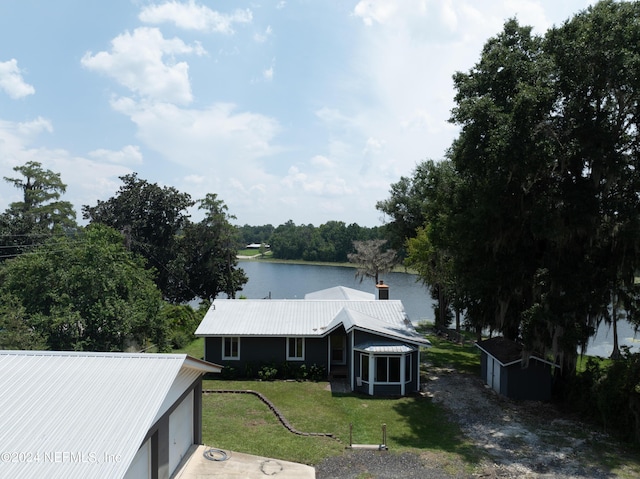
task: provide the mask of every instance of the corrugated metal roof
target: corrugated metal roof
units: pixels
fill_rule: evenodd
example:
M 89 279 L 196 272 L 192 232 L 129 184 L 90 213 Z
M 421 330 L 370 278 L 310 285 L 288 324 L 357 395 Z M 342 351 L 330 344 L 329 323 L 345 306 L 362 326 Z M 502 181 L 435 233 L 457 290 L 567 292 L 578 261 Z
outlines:
M 370 343 L 364 343 L 366 344 L 356 345 L 355 349 L 371 353 L 384 354 L 406 354 L 416 350 L 416 347 L 411 347 L 407 345 L 401 344 L 390 345 Z
M 406 316 L 403 305 L 399 300 L 391 301 L 306 300 L 260 300 L 216 299 L 195 332 L 197 336 L 223 335 L 234 336 L 321 336 L 338 313 L 344 307 L 364 313 L 371 317 L 384 319 L 387 323 L 400 325 L 404 324 Z
M 408 319 L 401 301 L 397 300 L 296 300 L 244 300 L 224 299 L 215 301 L 194 333 L 198 336 L 289 336 L 320 337 L 342 324 L 348 331 L 355 327 L 377 333 L 428 345 L 428 341 L 417 334 Z
M 415 331 L 412 324 L 407 320 L 402 323 L 391 323 L 377 318 L 371 317 L 358 311 L 354 311 L 349 307 L 345 307 L 339 313 L 334 321 L 340 321 L 348 332 L 355 328 L 364 331 L 387 337 L 391 337 L 395 339 L 403 339 L 412 343 L 429 344 L 431 343 Z
M 375 300 L 375 296 L 374 294 L 342 286 L 334 287 L 306 294 L 304 298 L 306 300 Z
M 122 478 L 175 383 L 183 383 L 193 370 L 219 372 L 219 366 L 188 360 L 186 355 L 72 352 L 0 351 L 0 450 L 2 454 L 0 468 L 3 477 L 38 478 L 74 478 L 99 477 Z

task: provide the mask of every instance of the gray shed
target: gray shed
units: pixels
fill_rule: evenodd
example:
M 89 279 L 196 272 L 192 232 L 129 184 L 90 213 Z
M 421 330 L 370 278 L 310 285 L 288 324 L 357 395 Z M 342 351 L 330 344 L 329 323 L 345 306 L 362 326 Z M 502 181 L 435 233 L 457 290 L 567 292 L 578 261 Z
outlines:
M 560 366 L 533 354 L 529 356 L 528 364 L 524 360 L 522 344 L 500 337 L 494 337 L 475 343 L 481 352 L 481 376 L 484 382 L 499 394 L 512 399 L 521 400 L 533 400 L 548 401 L 551 397 L 554 369 Z

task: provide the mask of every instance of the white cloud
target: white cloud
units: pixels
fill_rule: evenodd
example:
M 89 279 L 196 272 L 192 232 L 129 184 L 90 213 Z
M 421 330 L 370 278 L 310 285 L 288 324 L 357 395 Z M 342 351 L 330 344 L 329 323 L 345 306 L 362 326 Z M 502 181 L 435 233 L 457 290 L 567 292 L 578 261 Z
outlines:
M 375 23 L 385 23 L 395 14 L 398 8 L 397 0 L 361 0 L 354 9 L 354 14 L 359 17 L 361 17 L 364 23 L 369 26 L 373 25 Z
M 272 28 L 269 24 L 265 30 L 264 33 L 258 33 L 254 34 L 254 40 L 259 43 L 263 43 L 267 41 L 267 40 L 272 34 Z
M 124 164 L 141 164 L 143 161 L 143 156 L 138 146 L 128 145 L 118 151 L 103 149 L 99 149 L 89 152 L 89 156 L 94 159 L 109 163 Z
M 165 101 L 181 104 L 187 104 L 193 100 L 188 73 L 188 64 L 184 62 L 174 62 L 174 55 L 185 54 L 201 55 L 205 53 L 199 44 L 192 46 L 186 44 L 179 38 L 165 39 L 157 28 L 136 28 L 132 34 L 128 32 L 115 37 L 111 43 L 111 52 L 104 51 L 93 55 L 88 51 L 81 60 L 82 65 L 89 69 L 101 72 L 111 77 L 124 86 L 144 97 L 159 101 Z
M 322 155 L 317 155 L 312 158 L 311 157 L 310 163 L 314 166 L 318 168 L 328 169 L 332 169 L 336 167 L 335 163 L 328 158 Z
M 22 76 L 22 70 L 18 68 L 17 61 L 16 59 L 12 59 L 5 62 L 0 62 L 0 89 L 4 90 L 11 98 L 18 99 L 35 93 L 35 88 L 31 85 L 25 82 Z
M 220 103 L 204 109 L 184 109 L 170 103 L 137 103 L 129 98 L 122 98 L 112 101 L 112 108 L 126 115 L 138 126 L 138 136 L 148 148 L 155 150 L 174 163 L 200 169 L 209 166 L 214 162 L 218 162 L 231 170 L 242 164 L 273 154 L 276 150 L 272 142 L 280 127 L 277 121 L 263 115 L 246 112 L 236 112 L 234 104 Z
M 243 10 L 239 9 L 230 14 L 224 14 L 213 10 L 206 6 L 198 4 L 193 0 L 186 3 L 182 3 L 174 1 L 149 5 L 143 8 L 139 15 L 139 19 L 146 23 L 157 24 L 170 22 L 183 29 L 230 34 L 234 33 L 233 25 L 239 23 L 250 23 L 252 20 L 252 13 L 249 9 Z
M 274 73 L 274 69 L 273 65 L 267 69 L 266 68 L 263 72 L 263 79 L 267 81 L 272 81 L 273 79 Z

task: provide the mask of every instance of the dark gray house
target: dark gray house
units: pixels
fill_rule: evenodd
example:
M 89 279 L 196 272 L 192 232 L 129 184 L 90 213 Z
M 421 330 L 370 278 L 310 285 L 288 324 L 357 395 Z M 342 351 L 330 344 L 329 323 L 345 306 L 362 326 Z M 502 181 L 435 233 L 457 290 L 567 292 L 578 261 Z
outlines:
M 519 400 L 536 400 L 545 401 L 551 398 L 554 368 L 559 366 L 536 355 L 529 355 L 528 362 L 524 360 L 522 344 L 501 337 L 495 337 L 475 343 L 481 352 L 481 376 L 485 383 L 498 393 L 509 398 Z
M 205 338 L 205 359 L 240 371 L 261 364 L 286 364 L 324 367 L 330 377 L 345 377 L 350 384 L 351 390 L 371 395 L 405 395 L 420 390 L 420 346 L 429 346 L 430 342 L 417 333 L 407 316 L 400 300 L 376 299 L 375 295 L 343 287 L 336 287 L 306 295 L 304 300 L 272 300 L 222 299 L 214 302 L 194 334 Z M 388 297 L 387 285 L 381 285 L 382 297 Z

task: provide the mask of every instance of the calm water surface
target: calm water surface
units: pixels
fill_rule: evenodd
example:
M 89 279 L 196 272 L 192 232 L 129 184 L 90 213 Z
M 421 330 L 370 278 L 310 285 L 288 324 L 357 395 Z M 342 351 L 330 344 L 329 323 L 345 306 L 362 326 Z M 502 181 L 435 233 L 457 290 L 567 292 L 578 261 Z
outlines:
M 365 279 L 361 282 L 355 278 L 355 268 L 345 267 L 262 262 L 250 260 L 242 260 L 239 264 L 249 278 L 248 284 L 237 294 L 253 299 L 265 298 L 269 296 L 273 299 L 303 299 L 306 293 L 312 292 L 337 286 L 343 286 L 375 294 L 375 285 L 373 279 Z M 433 302 L 430 297 L 428 290 L 418 279 L 417 275 L 402 273 L 389 273 L 380 277 L 389 287 L 389 298 L 401 300 L 410 319 L 414 322 L 427 319 L 433 320 Z
M 374 282 L 370 279 L 360 280 L 355 278 L 355 269 L 347 267 L 262 262 L 251 260 L 243 260 L 238 264 L 245 272 L 250 280 L 239 294 L 252 299 L 271 297 L 273 299 L 303 299 L 307 293 L 337 286 L 343 286 L 376 294 Z M 428 290 L 419 280 L 417 275 L 405 273 L 389 273 L 381 277 L 389 287 L 390 299 L 398 299 L 402 301 L 409 317 L 414 323 L 425 320 L 434 321 L 433 301 Z M 607 357 L 611 354 L 613 343 L 612 333 L 607 325 L 602 325 L 588 347 L 588 354 Z M 627 321 L 620 321 L 618 325 L 618 334 L 619 344 L 631 347 L 633 352 L 640 352 L 640 340 L 636 339 L 633 327 Z

